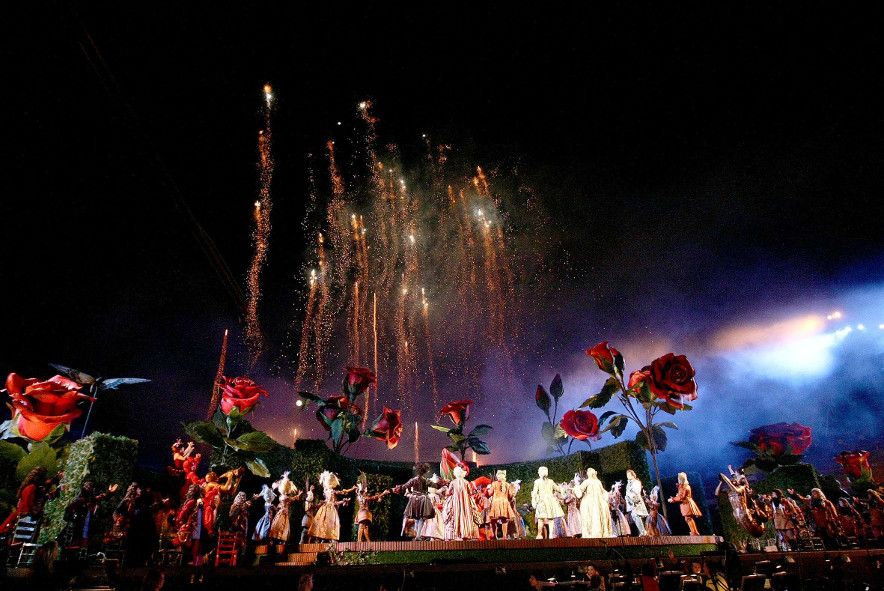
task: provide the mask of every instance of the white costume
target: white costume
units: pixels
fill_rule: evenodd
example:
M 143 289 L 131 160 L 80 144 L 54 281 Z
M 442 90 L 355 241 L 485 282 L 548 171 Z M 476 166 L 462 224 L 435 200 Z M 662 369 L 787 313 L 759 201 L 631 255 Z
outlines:
M 612 527 L 607 493 L 598 477 L 595 469 L 589 468 L 587 472 L 587 479 L 574 488 L 575 496 L 581 499 L 580 506 L 582 533 L 582 538 L 612 537 Z
M 543 533 L 545 526 L 550 539 L 556 537 L 555 522 L 564 517 L 564 512 L 555 493 L 561 494 L 561 490 L 555 482 L 548 478 L 548 469 L 541 466 L 538 470 L 539 477 L 535 482 L 531 497 L 533 506 L 535 510 L 535 518 L 537 525 L 537 539 L 545 537 Z
M 625 500 L 627 513 L 631 515 L 632 519 L 636 526 L 640 536 L 646 535 L 644 523 L 648 515 L 648 511 L 642 497 L 642 484 L 633 471 L 628 471 L 627 474 L 628 479 L 625 494 Z

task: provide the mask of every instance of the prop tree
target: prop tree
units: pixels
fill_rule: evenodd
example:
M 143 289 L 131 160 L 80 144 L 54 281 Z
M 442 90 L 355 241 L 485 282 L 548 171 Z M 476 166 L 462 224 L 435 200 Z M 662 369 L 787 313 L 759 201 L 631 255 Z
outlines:
M 479 438 L 492 430 L 492 426 L 485 424 L 478 425 L 464 435 L 466 421 L 469 417 L 470 408 L 473 404 L 473 400 L 461 400 L 448 403 L 440 411 L 440 416 L 448 416 L 455 426 L 451 428 L 432 424 L 433 429 L 446 433 L 452 443 L 445 448 L 451 452 L 459 453 L 462 460 L 465 460 L 466 451 L 471 449 L 478 455 L 490 455 L 490 450 L 486 442 Z
M 685 356 L 668 353 L 652 361 L 650 365 L 630 374 L 627 382 L 624 378 L 624 360 L 620 352 L 605 341 L 587 350 L 586 354 L 594 359 L 598 367 L 609 376 L 599 393 L 588 398 L 580 408 L 603 408 L 616 395 L 625 412 L 605 411 L 598 421 L 603 426 L 598 434 L 608 431 L 616 438 L 622 434 L 631 419 L 639 429 L 635 441 L 650 452 L 658 486 L 663 490 L 657 459 L 657 453 L 666 450 L 667 436 L 664 428 L 677 429 L 677 425 L 671 421 L 655 421 L 660 411 L 670 415 L 693 409 L 687 402 L 697 399 L 697 387 L 694 379 L 695 371 Z M 666 515 L 665 503 L 663 509 Z

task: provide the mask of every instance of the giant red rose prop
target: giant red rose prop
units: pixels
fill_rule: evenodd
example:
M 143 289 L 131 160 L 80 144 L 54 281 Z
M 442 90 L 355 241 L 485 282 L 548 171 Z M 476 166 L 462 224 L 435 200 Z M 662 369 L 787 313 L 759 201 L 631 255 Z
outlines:
M 370 432 L 370 436 L 386 442 L 388 449 L 394 449 L 398 444 L 401 438 L 403 427 L 400 410 L 394 410 L 384 407 L 383 412 L 371 428 Z
M 799 456 L 803 454 L 811 444 L 812 440 L 811 428 L 797 423 L 787 423 L 783 422 L 756 428 L 750 431 L 750 441 L 756 445 L 760 453 L 765 453 L 777 457 L 787 454 Z
M 345 380 L 347 390 L 351 395 L 356 396 L 362 393 L 372 385 L 376 383 L 376 377 L 374 373 L 367 368 L 361 367 L 346 367 L 347 374 Z
M 621 369 L 623 365 L 623 358 L 619 351 L 615 348 L 609 345 L 608 341 L 604 341 L 586 350 L 586 354 L 594 359 L 600 369 L 612 375 L 618 365 Z
M 252 380 L 246 377 L 229 378 L 223 377 L 219 384 L 222 390 L 221 407 L 222 412 L 226 415 L 230 414 L 233 408 L 237 408 L 243 414 L 249 412 L 258 402 L 260 396 L 268 396 L 267 391 L 260 387 Z
M 563 415 L 560 425 L 567 434 L 577 440 L 584 441 L 591 438 L 594 439 L 598 437 L 599 425 L 599 421 L 595 414 L 587 410 L 570 410 Z
M 833 459 L 840 464 L 845 473 L 852 479 L 871 478 L 871 469 L 869 463 L 870 452 L 856 449 L 856 451 L 843 451 Z
M 455 425 L 461 425 L 469 416 L 469 410 L 474 401 L 470 400 L 461 400 L 448 403 L 440 410 L 440 415 L 443 416 L 448 415 Z
M 80 393 L 81 385 L 67 378 L 57 375 L 42 383 L 37 378 L 24 378 L 15 373 L 10 373 L 6 381 L 6 388 L 11 397 L 11 403 L 15 411 L 14 420 L 19 434 L 34 441 L 42 441 L 59 425 L 68 425 L 82 414 L 82 410 L 75 406 L 80 400 L 94 400 L 90 396 Z
M 697 396 L 697 387 L 694 379 L 695 371 L 685 356 L 668 353 L 663 356 L 652 361 L 649 371 L 650 375 L 649 387 L 656 397 L 666 401 L 675 408 L 684 408 L 685 402 L 695 400 Z

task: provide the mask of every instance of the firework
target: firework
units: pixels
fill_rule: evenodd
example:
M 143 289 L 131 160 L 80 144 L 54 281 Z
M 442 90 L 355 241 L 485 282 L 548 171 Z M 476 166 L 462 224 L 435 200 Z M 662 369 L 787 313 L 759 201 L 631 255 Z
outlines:
M 261 297 L 261 276 L 267 257 L 271 227 L 271 188 L 274 166 L 272 151 L 272 138 L 271 119 L 273 94 L 270 85 L 266 84 L 263 89 L 265 98 L 265 104 L 263 121 L 264 127 L 258 134 L 259 197 L 254 206 L 255 227 L 252 234 L 253 254 L 247 278 L 248 294 L 246 313 L 246 340 L 249 350 L 250 365 L 254 366 L 264 349 L 264 339 L 259 317 L 259 305 Z
M 390 375 L 387 387 L 365 403 L 363 420 L 383 402 L 398 405 L 409 413 L 438 407 L 440 388 L 472 390 L 471 396 L 480 398 L 479 377 L 490 355 L 510 361 L 523 350 L 522 289 L 539 267 L 536 249 L 526 256 L 513 246 L 509 218 L 530 209 L 532 218 L 521 225 L 531 232 L 543 222 L 520 189 L 506 194 L 495 187 L 495 173 L 471 165 L 472 174 L 457 176 L 448 146 L 434 146 L 424 134 L 425 152 L 418 170 L 407 170 L 394 147 L 377 148 L 377 120 L 370 101 L 356 106 L 365 133 L 353 143 L 326 143 L 328 161 L 327 198 L 312 198 L 318 211 L 324 209 L 313 229 L 319 237 L 311 269 L 317 269 L 316 275 L 305 275 L 306 286 L 296 378 L 297 387 L 312 374 L 317 391 L 325 389 L 325 368 L 350 364 L 372 366 L 380 379 Z

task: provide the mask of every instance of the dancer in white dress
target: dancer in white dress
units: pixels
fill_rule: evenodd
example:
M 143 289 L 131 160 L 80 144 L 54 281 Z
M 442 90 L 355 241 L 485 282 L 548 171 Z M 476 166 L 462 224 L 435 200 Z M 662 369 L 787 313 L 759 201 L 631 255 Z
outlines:
M 561 494 L 560 487 L 548 477 L 548 469 L 542 465 L 538 470 L 539 478 L 535 480 L 532 496 L 532 505 L 535 510 L 535 518 L 537 522 L 537 539 L 546 538 L 550 539 L 555 537 L 554 519 L 564 517 L 564 512 L 555 493 Z
M 582 534 L 583 538 L 612 537 L 612 527 L 607 493 L 598 477 L 595 469 L 589 468 L 587 472 L 587 478 L 574 488 L 575 496 L 581 499 L 580 507 Z

